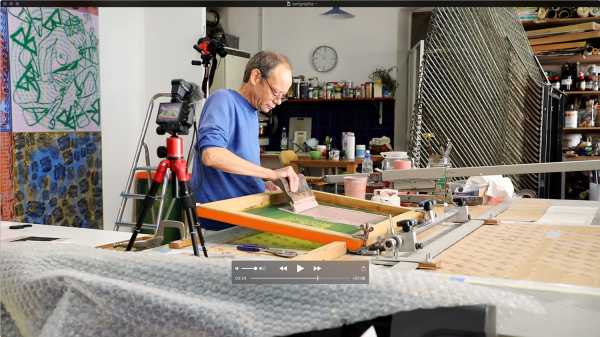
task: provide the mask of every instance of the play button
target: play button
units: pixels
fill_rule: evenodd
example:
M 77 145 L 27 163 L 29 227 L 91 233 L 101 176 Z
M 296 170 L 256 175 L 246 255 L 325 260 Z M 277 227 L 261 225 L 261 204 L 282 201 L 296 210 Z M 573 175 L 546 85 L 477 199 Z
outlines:
M 299 272 L 305 269 L 300 265 L 297 265 L 297 272 Z

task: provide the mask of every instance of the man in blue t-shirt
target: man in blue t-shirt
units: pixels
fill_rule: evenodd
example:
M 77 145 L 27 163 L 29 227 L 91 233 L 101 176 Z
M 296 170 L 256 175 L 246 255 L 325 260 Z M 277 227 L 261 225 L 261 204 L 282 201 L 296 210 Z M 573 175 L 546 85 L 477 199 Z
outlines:
M 291 190 L 296 191 L 298 186 L 298 177 L 291 166 L 275 170 L 265 168 L 260 166 L 259 130 L 258 111 L 268 112 L 281 103 L 292 83 L 292 70 L 288 58 L 281 54 L 267 51 L 261 51 L 253 56 L 246 65 L 242 84 L 239 90 L 223 89 L 215 91 L 206 101 L 200 119 L 195 147 L 197 154 L 194 160 L 191 185 L 197 202 L 204 203 L 247 195 L 277 189 L 271 181 L 263 182 L 280 178 L 288 178 Z M 204 228 L 212 230 L 220 230 L 231 226 L 223 223 L 200 219 Z

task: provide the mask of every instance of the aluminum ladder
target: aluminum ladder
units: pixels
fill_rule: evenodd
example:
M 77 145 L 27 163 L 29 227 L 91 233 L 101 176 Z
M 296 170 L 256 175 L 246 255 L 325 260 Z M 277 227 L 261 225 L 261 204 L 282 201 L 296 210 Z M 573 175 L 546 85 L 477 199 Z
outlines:
M 123 219 L 128 199 L 142 200 L 147 196 L 144 194 L 135 193 L 132 189 L 136 172 L 141 170 L 148 172 L 148 190 L 151 183 L 151 174 L 157 168 L 150 165 L 150 158 L 148 148 L 146 141 L 147 130 L 153 114 L 154 101 L 159 98 L 170 98 L 173 96 L 169 93 L 158 93 L 152 97 L 149 103 L 141 133 L 138 141 L 134 158 L 125 187 L 121 193 L 121 203 L 118 212 L 113 230 L 118 232 L 121 226 L 127 226 L 132 228 L 137 224 L 134 222 L 130 222 Z M 141 228 L 157 232 L 163 215 L 164 198 L 170 179 L 169 173 L 167 173 L 159 195 L 154 198 L 159 201 L 158 213 L 156 213 L 153 206 L 151 209 L 151 215 L 153 219 L 153 223 L 143 223 Z M 165 218 L 169 216 L 176 200 L 174 197 L 170 202 L 168 210 L 165 214 Z M 145 166 L 139 163 L 142 150 L 144 150 L 145 156 Z M 134 218 L 137 216 L 134 213 Z

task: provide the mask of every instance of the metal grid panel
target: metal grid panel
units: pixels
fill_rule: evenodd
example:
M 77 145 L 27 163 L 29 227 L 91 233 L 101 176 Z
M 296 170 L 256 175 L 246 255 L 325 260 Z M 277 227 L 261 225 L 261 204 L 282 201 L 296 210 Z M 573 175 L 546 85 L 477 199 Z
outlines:
M 543 98 L 546 80 L 531 50 L 528 40 L 513 8 L 436 8 L 433 12 L 430 30 L 426 38 L 423 65 L 419 72 L 419 93 L 412 116 L 409 149 L 419 167 L 427 167 L 430 147 L 438 153 L 449 138 L 455 146 L 450 156 L 453 167 L 478 166 L 542 162 Z M 538 175 L 512 176 L 516 188 L 537 188 Z M 423 139 L 427 134 L 433 134 L 434 138 L 430 140 Z

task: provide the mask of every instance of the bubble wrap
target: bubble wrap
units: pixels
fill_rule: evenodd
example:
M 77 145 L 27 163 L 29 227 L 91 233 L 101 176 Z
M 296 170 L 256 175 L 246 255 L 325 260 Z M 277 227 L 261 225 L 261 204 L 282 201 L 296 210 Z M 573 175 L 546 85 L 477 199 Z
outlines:
M 210 259 L 182 256 L 117 252 L 57 243 L 21 242 L 5 244 L 0 248 L 0 292 L 2 307 L 3 336 L 128 336 L 264 336 L 283 335 L 335 327 L 407 310 L 445 306 L 467 305 L 488 303 L 496 305 L 499 312 L 515 314 L 515 310 L 524 310 L 535 313 L 543 313 L 543 308 L 534 299 L 504 291 L 448 281 L 431 273 L 414 271 L 399 272 L 372 265 L 370 285 L 231 285 L 231 261 L 224 259 Z

